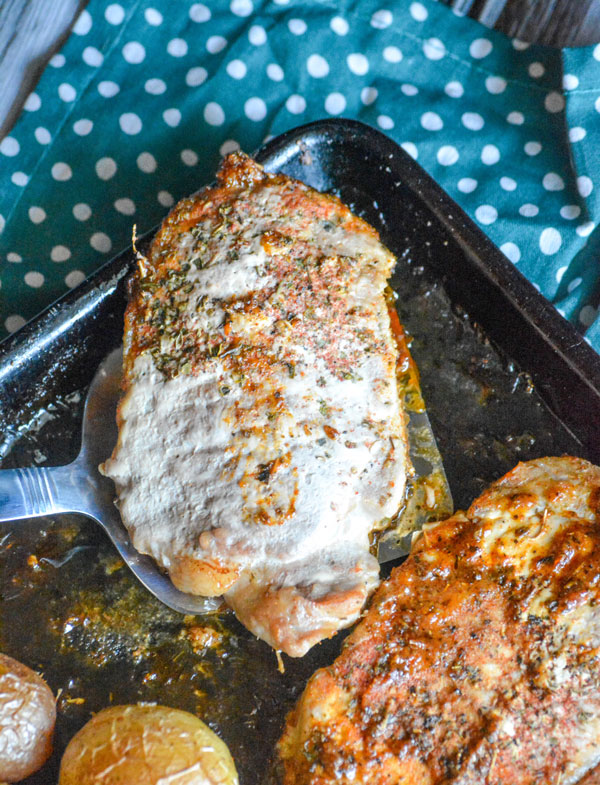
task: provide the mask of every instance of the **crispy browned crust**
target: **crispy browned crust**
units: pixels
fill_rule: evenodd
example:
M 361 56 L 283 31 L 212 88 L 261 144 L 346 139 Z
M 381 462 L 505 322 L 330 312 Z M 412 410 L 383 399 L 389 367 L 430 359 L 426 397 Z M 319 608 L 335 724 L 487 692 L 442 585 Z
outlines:
M 279 747 L 286 785 L 414 785 L 456 783 L 463 785 L 555 785 L 594 764 L 600 752 L 600 672 L 597 605 L 600 600 L 600 469 L 578 458 L 546 458 L 519 465 L 475 500 L 469 510 L 425 531 L 408 558 L 376 592 L 369 612 L 349 638 L 343 652 L 333 665 L 314 674 L 288 722 Z M 583 632 L 569 626 L 578 614 L 585 614 Z M 593 772 L 585 785 L 600 781 Z

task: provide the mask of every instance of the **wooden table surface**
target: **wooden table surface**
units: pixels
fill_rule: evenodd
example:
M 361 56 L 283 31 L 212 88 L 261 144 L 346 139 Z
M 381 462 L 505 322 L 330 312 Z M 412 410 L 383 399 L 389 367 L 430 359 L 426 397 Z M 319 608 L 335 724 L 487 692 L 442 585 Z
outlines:
M 7 133 L 15 121 L 28 94 L 35 85 L 48 61 L 64 41 L 77 14 L 87 4 L 87 0 L 0 0 L 0 139 Z M 582 46 L 600 42 L 600 0 L 439 0 L 459 13 L 473 17 L 484 24 L 526 41 L 544 43 L 556 46 Z M 227 0 L 211 0 L 211 2 L 227 2 Z M 121 0 L 125 6 L 128 0 Z

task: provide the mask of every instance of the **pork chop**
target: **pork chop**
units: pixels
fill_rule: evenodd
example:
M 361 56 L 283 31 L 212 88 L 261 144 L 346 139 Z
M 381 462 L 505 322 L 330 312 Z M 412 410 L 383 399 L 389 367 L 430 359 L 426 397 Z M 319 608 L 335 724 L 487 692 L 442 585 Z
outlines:
M 466 512 L 425 528 L 408 558 L 377 591 L 366 616 L 352 633 L 335 664 L 314 674 L 290 717 L 279 747 L 286 785 L 436 785 L 571 785 L 596 765 L 600 757 L 600 469 L 578 458 L 545 458 L 521 464 L 485 491 Z
M 229 155 L 218 175 L 218 185 L 179 203 L 164 222 L 138 272 L 126 314 L 124 350 L 124 393 L 118 410 L 119 442 L 101 470 L 115 481 L 120 512 L 135 547 L 165 567 L 178 589 L 202 595 L 223 595 L 243 623 L 260 638 L 293 656 L 303 655 L 313 644 L 355 621 L 378 580 L 378 563 L 369 549 L 371 532 L 389 520 L 403 503 L 409 465 L 404 414 L 396 378 L 398 348 L 392 332 L 384 290 L 395 261 L 374 230 L 339 201 L 282 175 L 271 175 L 241 153 Z

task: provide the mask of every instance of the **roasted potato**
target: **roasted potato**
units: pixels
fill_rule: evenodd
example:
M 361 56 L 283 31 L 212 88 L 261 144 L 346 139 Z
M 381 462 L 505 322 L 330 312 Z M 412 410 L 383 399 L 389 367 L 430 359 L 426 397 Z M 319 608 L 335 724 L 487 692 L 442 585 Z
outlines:
M 52 748 L 52 738 L 56 717 L 56 705 L 52 692 L 43 679 L 29 667 L 6 655 L 0 653 L 0 781 L 15 782 L 22 780 L 40 768 L 50 755 Z
M 197 717 L 187 712 L 162 706 L 143 704 L 111 707 L 103 710 L 93 717 L 72 739 L 66 749 L 61 762 L 59 785 L 157 785 L 172 782 L 178 785 L 238 785 L 237 773 L 227 746 Z

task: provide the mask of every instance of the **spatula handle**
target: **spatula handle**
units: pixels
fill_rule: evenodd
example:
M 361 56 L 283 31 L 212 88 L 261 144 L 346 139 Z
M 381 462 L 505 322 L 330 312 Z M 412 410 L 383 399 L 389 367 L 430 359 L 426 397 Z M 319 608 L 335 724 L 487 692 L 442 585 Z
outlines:
M 66 466 L 54 467 L 24 468 L 4 470 L 0 471 L 0 521 L 8 521 L 43 516 L 61 512 L 77 510 L 76 499 L 69 500 L 69 493 L 65 492 L 70 485 Z

